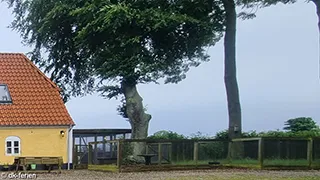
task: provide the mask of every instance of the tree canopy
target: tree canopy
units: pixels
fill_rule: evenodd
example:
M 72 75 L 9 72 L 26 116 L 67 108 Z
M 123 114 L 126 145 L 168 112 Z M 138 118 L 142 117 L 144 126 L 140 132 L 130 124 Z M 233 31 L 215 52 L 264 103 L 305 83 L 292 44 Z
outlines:
M 131 126 L 133 139 L 145 139 L 148 135 L 148 128 L 151 115 L 146 113 L 141 97 L 137 89 L 137 84 L 154 82 L 158 83 L 158 79 L 164 79 L 166 83 L 177 83 L 186 77 L 186 72 L 192 67 L 196 67 L 202 62 L 208 61 L 207 49 L 221 39 L 224 28 L 224 14 L 220 0 L 199 0 L 195 1 L 185 0 L 64 0 L 57 1 L 53 0 L 6 0 L 13 9 L 14 18 L 11 27 L 20 33 L 25 43 L 32 46 L 31 59 L 47 72 L 51 74 L 51 79 L 63 89 L 65 102 L 72 96 L 84 95 L 91 92 L 97 91 L 107 98 L 116 98 L 121 94 L 123 105 L 118 109 L 123 116 L 128 118 Z M 145 149 L 145 143 L 133 143 L 133 156 L 138 162 L 143 159 L 137 155 L 143 153 Z
M 197 66 L 203 61 L 209 61 L 206 48 L 213 45 L 221 38 L 224 27 L 223 12 L 220 1 L 210 0 L 193 1 L 185 0 L 170 1 L 166 0 L 82 0 L 62 0 L 58 1 L 46 0 L 7 0 L 14 13 L 15 18 L 11 25 L 12 28 L 20 33 L 25 43 L 34 47 L 30 58 L 47 72 L 51 74 L 51 78 L 65 91 L 65 101 L 71 96 L 82 95 L 97 90 L 108 98 L 114 97 L 122 93 L 119 83 L 124 80 L 133 84 L 155 82 L 161 78 L 165 78 L 165 83 L 176 83 L 185 78 L 185 73 L 193 66 Z
M 264 8 L 276 5 L 279 3 L 288 4 L 292 4 L 296 2 L 298 0 L 235 0 L 236 5 L 241 8 L 242 12 L 241 10 L 238 14 L 238 17 L 242 19 L 250 19 L 256 17 L 256 13 L 260 8 Z
M 290 119 L 285 122 L 285 125 L 284 130 L 287 130 L 292 132 L 309 131 L 316 129 L 317 129 L 318 126 L 317 126 L 315 121 L 312 118 L 308 117 L 297 117 L 299 118 Z

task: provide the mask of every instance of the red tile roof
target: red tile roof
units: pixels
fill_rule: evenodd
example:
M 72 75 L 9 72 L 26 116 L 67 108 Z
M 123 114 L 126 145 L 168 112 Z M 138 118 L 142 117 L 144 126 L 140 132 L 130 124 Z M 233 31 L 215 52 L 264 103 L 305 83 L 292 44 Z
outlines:
M 59 93 L 60 89 L 35 66 L 25 55 L 16 53 L 0 53 L 0 84 L 7 84 L 12 100 L 12 104 L 0 104 L 0 126 L 56 126 L 75 125 L 67 110 Z

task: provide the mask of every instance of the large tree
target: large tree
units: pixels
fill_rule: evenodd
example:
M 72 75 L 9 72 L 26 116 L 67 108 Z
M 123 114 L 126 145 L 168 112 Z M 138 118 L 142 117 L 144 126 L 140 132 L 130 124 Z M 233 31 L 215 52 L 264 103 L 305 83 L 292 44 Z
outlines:
M 228 133 L 230 138 L 240 137 L 242 129 L 241 112 L 241 108 L 237 81 L 236 74 L 236 23 L 237 17 L 244 19 L 250 19 L 256 17 L 256 13 L 259 8 L 263 8 L 278 4 L 279 3 L 287 4 L 291 4 L 297 2 L 297 0 L 222 0 L 226 14 L 226 30 L 224 43 L 225 47 L 225 83 L 227 94 L 228 103 L 229 121 L 229 128 Z M 320 33 L 320 0 L 307 0 L 307 3 L 311 1 L 315 4 L 316 8 L 316 13 L 318 17 L 318 29 Z M 236 7 L 240 7 L 241 11 L 240 13 L 236 14 Z M 237 129 L 237 131 L 234 130 Z
M 316 13 L 318 18 L 318 30 L 320 33 L 320 0 L 311 0 L 315 5 L 316 9 Z
M 236 22 L 234 14 L 235 14 L 235 5 L 241 8 L 241 12 L 237 16 L 242 19 L 251 19 L 256 17 L 256 13 L 258 9 L 263 8 L 269 7 L 275 5 L 279 3 L 286 4 L 292 4 L 297 2 L 297 0 L 221 0 L 224 2 L 224 6 L 226 13 L 226 29 L 225 42 L 225 54 L 228 58 L 227 54 L 231 54 L 228 61 L 230 64 L 225 63 L 226 70 L 229 69 L 233 76 L 230 76 L 235 80 L 228 80 L 230 81 L 229 85 L 234 87 L 229 89 L 230 97 L 228 97 L 228 102 L 231 101 L 228 105 L 229 111 L 229 137 L 239 137 L 233 133 L 233 127 L 232 127 L 235 123 L 240 124 L 240 133 L 241 131 L 241 113 L 240 104 L 238 105 L 239 100 L 237 87 L 236 76 L 235 62 L 236 56 L 234 52 L 236 48 L 235 43 Z M 318 30 L 320 34 L 320 0 L 308 0 L 305 2 L 312 2 L 315 4 L 317 17 L 318 17 Z M 231 34 L 228 40 L 227 38 L 228 28 Z M 230 41 L 228 45 L 232 47 L 228 47 L 226 40 Z M 230 16 L 228 19 L 228 15 L 232 14 L 232 19 Z M 226 82 L 227 91 L 228 95 L 228 88 Z M 229 6 L 226 6 L 228 2 Z M 227 62 L 227 57 L 225 61 Z M 234 38 L 231 37 L 234 36 Z
M 241 108 L 239 94 L 239 90 L 237 81 L 236 68 L 236 19 L 237 21 L 236 5 L 234 0 L 222 0 L 225 13 L 226 29 L 224 39 L 224 78 L 227 96 L 228 112 L 229 125 L 228 130 L 229 137 L 230 139 L 238 137 L 241 137 L 242 122 L 241 118 Z
M 282 129 L 292 132 L 306 131 L 310 131 L 318 128 L 315 121 L 310 117 L 297 117 L 299 118 L 290 119 L 285 122 L 285 127 Z
M 20 33 L 25 43 L 34 47 L 30 58 L 48 73 L 51 73 L 51 78 L 63 89 L 65 101 L 71 96 L 84 95 L 91 92 L 98 91 L 107 98 L 122 96 L 124 104 L 120 109 L 124 116 L 128 117 L 132 130 L 132 138 L 139 139 L 147 137 L 149 122 L 152 116 L 147 114 L 143 105 L 143 100 L 137 89 L 137 84 L 142 83 L 158 82 L 159 79 L 165 79 L 165 83 L 177 83 L 186 77 L 185 73 L 193 66 L 198 66 L 201 62 L 209 60 L 206 48 L 213 45 L 221 38 L 224 27 L 224 16 L 220 1 L 210 0 L 200 0 L 194 1 L 184 0 L 63 0 L 6 0 L 13 9 L 14 19 L 10 27 Z M 141 153 L 142 147 L 135 146 L 134 154 Z
M 278 3 L 287 4 L 292 4 L 297 2 L 297 0 L 237 0 L 237 5 L 242 8 L 243 12 L 240 13 L 240 16 L 242 16 L 242 18 L 252 18 L 256 16 L 255 14 L 259 8 L 263 8 L 272 6 L 273 5 L 277 5 Z M 320 33 L 320 0 L 307 0 L 304 2 L 312 2 L 315 4 L 316 10 L 316 14 L 318 18 L 318 29 Z

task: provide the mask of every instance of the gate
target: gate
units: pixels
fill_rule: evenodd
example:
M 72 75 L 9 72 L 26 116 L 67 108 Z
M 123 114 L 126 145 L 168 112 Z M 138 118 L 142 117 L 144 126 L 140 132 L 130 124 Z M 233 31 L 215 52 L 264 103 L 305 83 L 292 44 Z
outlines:
M 76 145 L 74 146 L 73 161 L 73 167 L 76 169 L 80 169 L 87 168 L 88 160 L 88 151 L 89 153 L 88 145 Z

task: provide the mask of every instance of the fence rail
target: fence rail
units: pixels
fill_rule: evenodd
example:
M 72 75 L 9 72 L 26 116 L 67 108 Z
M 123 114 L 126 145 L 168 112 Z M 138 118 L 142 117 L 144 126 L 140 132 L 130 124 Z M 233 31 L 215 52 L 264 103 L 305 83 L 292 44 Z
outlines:
M 209 139 L 191 140 L 167 140 L 145 139 L 130 139 L 108 140 L 93 142 L 88 144 L 88 164 L 114 164 L 119 168 L 127 166 L 137 165 L 132 159 L 134 148 L 137 144 L 143 145 L 143 150 L 139 152 L 141 155 L 150 156 L 150 163 L 156 165 L 168 165 L 177 166 L 181 165 L 196 166 L 202 165 L 235 166 L 253 166 L 261 168 L 274 167 L 305 167 L 310 168 L 320 166 L 320 138 L 281 138 L 262 137 L 258 138 L 244 138 L 234 139 L 230 141 L 226 140 Z M 108 148 L 99 149 L 100 145 L 108 145 Z M 102 163 L 96 159 L 106 159 Z M 112 157 L 111 152 L 116 153 Z

